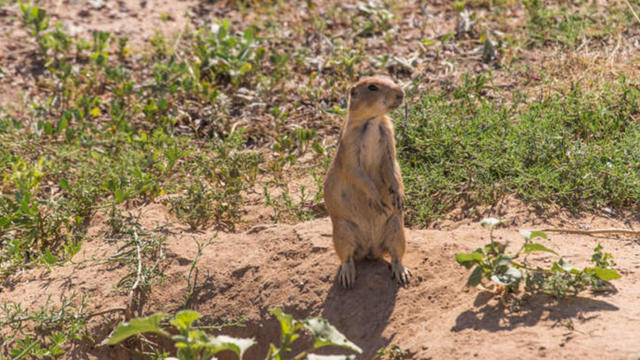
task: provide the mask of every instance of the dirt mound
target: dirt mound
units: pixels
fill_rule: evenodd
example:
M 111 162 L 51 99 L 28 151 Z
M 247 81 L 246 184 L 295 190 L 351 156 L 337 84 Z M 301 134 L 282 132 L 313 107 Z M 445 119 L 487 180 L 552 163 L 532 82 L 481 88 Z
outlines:
M 545 295 L 525 298 L 521 311 L 512 312 L 490 293 L 464 287 L 468 273 L 453 260 L 456 252 L 472 250 L 487 242 L 488 232 L 477 223 L 461 222 L 452 230 L 409 230 L 406 263 L 415 275 L 408 288 L 400 288 L 391 280 L 387 262 L 369 261 L 357 264 L 358 278 L 354 289 L 344 290 L 334 281 L 339 261 L 332 250 L 329 219 L 322 219 L 296 225 L 275 225 L 257 226 L 244 233 L 234 234 L 189 231 L 179 226 L 163 229 L 168 238 L 165 243 L 164 280 L 152 289 L 139 313 L 146 314 L 155 311 L 176 311 L 184 305 L 187 288 L 185 277 L 197 252 L 196 242 L 204 243 L 212 239 L 212 244 L 206 247 L 194 273 L 195 288 L 187 306 L 198 311 L 211 321 L 236 320 L 240 315 L 246 319 L 244 327 L 223 329 L 226 334 L 255 337 L 259 342 L 247 355 L 246 359 L 261 359 L 269 344 L 278 340 L 278 324 L 267 312 L 269 308 L 280 307 L 300 319 L 310 316 L 323 316 L 365 351 L 362 359 L 369 359 L 381 349 L 395 344 L 412 354 L 411 358 L 534 358 L 545 357 L 574 359 L 630 358 L 640 355 L 637 326 L 640 316 L 640 260 L 637 256 L 638 244 L 623 238 L 597 238 L 574 235 L 552 235 L 542 243 L 554 248 L 577 265 L 586 263 L 593 247 L 599 242 L 613 255 L 624 278 L 615 282 L 618 292 L 612 295 L 576 297 L 557 303 Z M 0 292 L 0 301 L 21 302 L 25 308 L 37 308 L 50 294 L 54 300 L 71 291 L 87 294 L 93 311 L 123 307 L 128 297 L 114 286 L 129 270 L 101 260 L 117 252 L 118 245 L 94 240 L 86 244 L 73 263 L 52 270 L 34 269 L 12 277 Z M 89 324 L 91 334 L 99 344 L 120 319 L 114 312 L 110 318 L 96 317 Z M 85 358 L 121 358 L 127 354 L 102 347 L 76 349 L 69 354 Z M 149 229 L 159 222 L 158 216 L 166 211 L 159 205 L 154 205 L 141 220 Z M 495 230 L 498 239 L 519 242 L 518 227 Z M 607 220 L 590 219 L 593 224 L 606 225 Z

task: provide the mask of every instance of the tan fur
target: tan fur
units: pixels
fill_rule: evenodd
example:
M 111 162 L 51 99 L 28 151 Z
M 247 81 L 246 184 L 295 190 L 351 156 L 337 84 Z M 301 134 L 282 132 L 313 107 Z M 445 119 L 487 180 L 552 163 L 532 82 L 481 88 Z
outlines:
M 410 272 L 402 264 L 406 243 L 403 224 L 404 187 L 396 157 L 393 126 L 386 114 L 400 106 L 404 98 L 404 90 L 387 77 L 376 76 L 362 79 L 351 89 L 346 120 L 343 126 L 337 152 L 329 169 L 324 184 L 324 198 L 333 226 L 333 240 L 335 249 L 342 263 L 338 276 L 339 282 L 346 287 L 351 287 L 355 280 L 355 261 L 365 258 L 377 259 L 388 253 L 391 257 L 392 276 L 400 283 L 405 284 L 409 281 Z

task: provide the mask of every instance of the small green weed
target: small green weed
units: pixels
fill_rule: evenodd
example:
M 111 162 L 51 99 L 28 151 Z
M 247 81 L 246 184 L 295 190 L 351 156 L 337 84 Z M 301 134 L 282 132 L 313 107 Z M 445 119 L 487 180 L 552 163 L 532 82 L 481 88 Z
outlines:
M 178 334 L 172 335 L 162 323 L 171 316 L 169 314 L 159 313 L 146 317 L 133 319 L 127 323 L 120 324 L 102 344 L 114 345 L 132 336 L 141 336 L 145 333 L 154 333 L 173 340 L 177 349 L 176 357 L 181 360 L 208 359 L 217 353 L 224 350 L 231 350 L 241 359 L 246 350 L 255 344 L 254 339 L 238 339 L 223 335 L 213 336 L 206 333 L 193 324 L 201 317 L 199 313 L 189 310 L 182 310 L 168 321 Z M 281 360 L 290 351 L 289 346 L 299 338 L 301 330 L 306 329 L 313 335 L 313 345 L 308 349 L 297 355 L 293 359 L 297 360 L 306 359 L 325 359 L 310 352 L 325 346 L 337 346 L 361 353 L 361 349 L 347 339 L 336 329 L 325 320 L 320 318 L 309 318 L 301 322 L 294 320 L 292 316 L 285 314 L 279 309 L 273 309 L 269 312 L 277 317 L 281 325 L 281 340 L 279 346 L 272 344 L 266 359 L 271 360 Z M 330 359 L 354 359 L 354 356 L 335 356 Z
M 583 40 L 588 37 L 596 37 L 608 34 L 611 30 L 606 27 L 606 18 L 601 22 L 592 15 L 582 13 L 571 7 L 564 4 L 559 8 L 547 5 L 541 0 L 525 0 L 523 3 L 528 13 L 527 24 L 527 34 L 534 45 L 543 45 L 547 42 L 559 43 L 569 47 L 575 47 Z
M 196 287 L 197 273 L 197 265 L 203 253 L 203 250 L 212 243 L 214 239 L 217 235 L 217 232 L 209 241 L 205 243 L 201 243 L 196 241 L 197 250 L 196 255 L 192 261 L 188 273 L 184 278 L 187 284 L 187 289 L 182 307 L 184 308 L 188 307 Z M 192 285 L 192 276 L 194 277 Z
M 174 214 L 180 221 L 185 222 L 194 230 L 204 227 L 214 220 L 214 215 L 216 212 L 214 208 L 219 193 L 215 190 L 210 189 L 200 182 L 194 184 L 185 186 L 185 195 L 168 198 L 166 201 L 170 206 L 170 212 Z
M 117 282 L 116 287 L 129 292 L 129 298 L 125 313 L 126 316 L 132 316 L 133 312 L 141 307 L 144 296 L 150 291 L 151 286 L 161 281 L 164 277 L 162 266 L 162 261 L 165 257 L 163 249 L 164 237 L 160 237 L 143 231 L 142 227 L 130 213 L 127 218 L 123 219 L 122 229 L 118 237 L 115 241 L 123 241 L 124 243 L 115 254 L 108 258 L 107 261 L 117 263 L 121 265 L 125 265 L 131 270 Z
M 317 171 L 312 171 L 312 176 L 315 183 L 315 190 L 310 193 L 307 187 L 303 185 L 299 187 L 299 194 L 295 200 L 289 192 L 288 186 L 284 185 L 279 195 L 274 198 L 266 185 L 263 189 L 264 199 L 264 205 L 273 209 L 273 221 L 277 223 L 286 218 L 293 217 L 299 221 L 308 221 L 313 219 L 324 213 L 321 208 L 323 192 L 322 191 L 322 178 Z
M 49 46 L 48 41 L 49 34 L 43 34 L 48 29 L 50 20 L 45 9 L 34 6 L 32 2 L 25 4 L 19 0 L 18 2 L 20 10 L 22 14 L 22 20 L 24 24 L 28 29 L 30 35 L 34 37 L 40 48 L 41 55 L 45 56 Z
M 614 263 L 611 254 L 602 252 L 602 247 L 598 244 L 591 259 L 593 266 L 579 270 L 572 267 L 569 263 L 561 257 L 548 268 L 532 267 L 527 263 L 526 255 L 535 252 L 544 252 L 558 255 L 555 251 L 531 240 L 538 237 L 547 238 L 546 233 L 539 231 L 520 231 L 525 240 L 523 246 L 514 254 L 506 253 L 507 245 L 495 242 L 493 236 L 493 229 L 503 222 L 494 218 L 489 218 L 482 220 L 481 224 L 490 228 L 490 243 L 470 253 L 456 253 L 456 262 L 468 269 L 474 268 L 467 282 L 467 286 L 476 286 L 486 279 L 504 287 L 509 292 L 517 292 L 520 288 L 521 280 L 525 280 L 525 292 L 530 293 L 541 293 L 551 295 L 558 299 L 571 295 L 575 296 L 580 292 L 587 289 L 598 291 L 611 288 L 609 281 L 620 278 L 619 274 L 613 269 Z M 524 256 L 523 260 L 519 261 L 520 255 Z
M 357 13 L 352 19 L 352 28 L 355 33 L 354 36 L 360 36 L 365 37 L 383 34 L 390 29 L 392 26 L 390 21 L 393 17 L 392 13 L 378 3 L 371 1 L 366 2 L 361 1 L 356 4 Z
M 257 152 L 241 150 L 242 137 L 240 132 L 236 132 L 208 152 L 194 152 L 194 156 L 190 158 L 191 162 L 185 165 L 185 170 L 191 173 L 190 182 L 184 182 L 178 186 L 178 190 L 183 190 L 183 195 L 170 197 L 166 201 L 171 207 L 171 212 L 175 214 L 178 219 L 187 223 L 193 230 L 206 226 L 214 221 L 219 224 L 232 228 L 239 217 L 239 209 L 243 199 L 241 193 L 254 183 L 257 175 L 259 166 L 263 161 L 262 156 Z
M 0 256 L 8 260 L 0 267 L 5 271 L 9 271 L 19 264 L 24 266 L 39 260 L 48 265 L 52 265 L 58 261 L 58 257 L 53 253 L 57 248 L 66 252 L 58 255 L 73 256 L 77 250 L 71 251 L 76 245 L 74 239 L 67 235 L 72 225 L 68 216 L 68 203 L 52 196 L 40 197 L 40 189 L 43 177 L 43 171 L 46 165 L 43 157 L 34 162 L 28 162 L 19 157 L 10 157 L 6 165 L 11 167 L 4 179 L 4 185 L 8 188 L 0 196 L 0 239 L 6 245 L 0 252 Z
M 236 86 L 241 85 L 248 76 L 256 71 L 257 64 L 264 57 L 265 49 L 257 45 L 261 38 L 256 36 L 254 30 L 250 28 L 245 29 L 239 36 L 232 31 L 230 21 L 225 19 L 213 25 L 210 31 L 201 30 L 196 36 L 196 45 L 193 50 L 198 63 L 197 74 L 212 83 L 230 83 Z
M 408 350 L 404 350 L 397 345 L 393 344 L 386 348 L 379 350 L 376 354 L 373 359 L 388 360 L 399 360 L 408 359 L 412 358 L 412 354 Z
M 2 336 L 2 343 L 3 353 L 9 353 L 12 359 L 41 358 L 57 358 L 65 353 L 64 345 L 70 342 L 80 340 L 88 336 L 86 329 L 86 322 L 90 314 L 85 311 L 86 300 L 83 296 L 79 305 L 74 304 L 77 295 L 73 294 L 69 297 L 63 296 L 59 306 L 50 305 L 50 296 L 38 311 L 30 311 L 24 308 L 18 303 L 3 303 L 0 312 L 0 327 L 9 331 Z

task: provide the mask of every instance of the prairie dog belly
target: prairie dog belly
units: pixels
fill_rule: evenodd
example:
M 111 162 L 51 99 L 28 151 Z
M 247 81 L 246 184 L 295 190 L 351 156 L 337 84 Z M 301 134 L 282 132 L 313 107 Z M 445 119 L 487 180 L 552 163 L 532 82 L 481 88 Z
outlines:
M 378 212 L 375 208 L 371 207 L 371 202 L 367 195 L 354 187 L 344 194 L 352 194 L 345 197 L 345 203 L 349 204 L 349 212 L 351 215 L 348 220 L 352 221 L 357 227 L 357 235 L 353 240 L 356 246 L 354 255 L 355 259 L 372 258 L 378 258 L 382 256 L 384 252 L 384 226 L 388 217 L 386 214 Z
M 379 118 L 374 118 L 369 120 L 362 125 L 362 140 L 360 152 L 360 159 L 363 168 L 376 184 L 379 176 L 383 149 L 382 149 L 380 128 L 382 125 Z
M 356 241 L 358 245 L 356 252 L 356 259 L 361 259 L 365 258 L 374 259 L 382 257 L 383 253 L 385 252 L 383 235 L 384 233 L 384 227 L 382 226 L 386 221 L 386 216 L 372 213 L 368 220 L 362 223 L 358 224 L 360 228 L 362 237 Z

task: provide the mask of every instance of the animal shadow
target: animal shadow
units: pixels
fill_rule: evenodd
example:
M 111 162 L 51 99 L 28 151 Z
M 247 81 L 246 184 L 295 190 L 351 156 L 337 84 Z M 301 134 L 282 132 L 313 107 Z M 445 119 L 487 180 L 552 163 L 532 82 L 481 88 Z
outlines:
M 509 310 L 509 306 L 500 301 L 494 304 L 488 303 L 493 294 L 486 292 L 480 292 L 474 304 L 480 308 L 464 311 L 457 317 L 456 322 L 451 331 L 457 332 L 465 329 L 484 330 L 492 332 L 512 330 L 519 326 L 534 326 L 541 320 L 550 320 L 560 323 L 576 317 L 589 318 L 588 312 L 609 311 L 617 311 L 619 308 L 605 301 L 582 297 L 573 297 L 557 301 L 550 296 L 541 294 L 532 295 L 522 299 L 522 305 L 517 312 Z
M 356 262 L 356 269 L 357 277 L 353 288 L 345 289 L 335 281 L 329 291 L 323 305 L 322 317 L 326 319 L 349 339 L 363 350 L 363 354 L 357 357 L 363 359 L 371 359 L 377 351 L 385 347 L 393 340 L 393 336 L 386 338 L 382 336 L 395 306 L 399 285 L 392 279 L 388 262 L 381 260 L 368 260 Z M 321 349 L 317 354 L 346 354 L 345 350 L 327 350 Z

